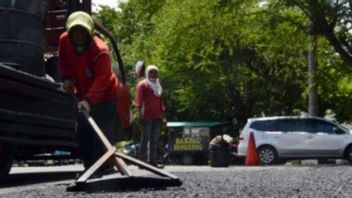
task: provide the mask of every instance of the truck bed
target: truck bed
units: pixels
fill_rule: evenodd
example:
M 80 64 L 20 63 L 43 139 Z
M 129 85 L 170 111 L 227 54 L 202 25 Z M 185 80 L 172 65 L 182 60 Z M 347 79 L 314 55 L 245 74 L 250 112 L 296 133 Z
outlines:
M 77 112 L 74 100 L 70 95 L 60 90 L 60 84 L 48 81 L 47 79 L 32 75 L 28 73 L 17 70 L 0 63 L 0 91 L 1 95 L 0 100 L 0 142 L 5 142 L 29 145 L 63 147 L 77 147 L 74 139 L 75 135 L 76 117 Z

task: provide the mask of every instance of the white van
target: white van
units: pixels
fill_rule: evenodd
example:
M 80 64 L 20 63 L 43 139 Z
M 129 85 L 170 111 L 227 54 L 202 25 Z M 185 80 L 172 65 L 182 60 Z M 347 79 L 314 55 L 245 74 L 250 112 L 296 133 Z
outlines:
M 274 117 L 252 118 L 248 120 L 240 136 L 238 148 L 238 157 L 245 157 L 247 151 L 249 136 L 251 132 L 253 132 L 257 150 L 261 163 L 265 165 L 270 164 L 275 164 L 283 161 L 286 159 L 345 159 L 352 163 L 352 135 L 348 129 L 331 121 L 322 118 L 316 117 L 281 116 L 283 117 Z

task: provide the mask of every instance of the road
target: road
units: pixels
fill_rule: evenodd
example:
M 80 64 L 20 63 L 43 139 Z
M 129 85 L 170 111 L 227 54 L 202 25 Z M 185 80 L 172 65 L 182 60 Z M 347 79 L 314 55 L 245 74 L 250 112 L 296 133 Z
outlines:
M 349 197 L 352 193 L 352 173 L 350 164 L 332 165 L 318 165 L 314 164 L 302 165 L 286 165 L 276 166 L 256 166 L 252 167 L 244 166 L 231 166 L 227 168 L 214 168 L 206 166 L 168 166 L 163 170 L 173 173 L 182 179 L 183 185 L 179 187 L 171 187 L 163 189 L 146 190 L 148 189 L 131 190 L 111 189 L 105 192 L 98 191 L 82 192 L 67 192 L 66 188 L 74 183 L 73 179 L 76 173 L 82 170 L 81 166 L 42 167 L 26 168 L 13 168 L 8 181 L 0 186 L 0 197 L 23 197 L 28 198 L 49 197 L 51 198 L 60 197 L 163 197 L 173 198 L 174 197 L 207 197 L 211 198 L 218 197 L 326 197 Z M 139 169 L 134 166 L 129 166 L 129 170 L 137 176 L 151 176 L 144 170 Z M 118 173 L 109 177 L 121 177 Z

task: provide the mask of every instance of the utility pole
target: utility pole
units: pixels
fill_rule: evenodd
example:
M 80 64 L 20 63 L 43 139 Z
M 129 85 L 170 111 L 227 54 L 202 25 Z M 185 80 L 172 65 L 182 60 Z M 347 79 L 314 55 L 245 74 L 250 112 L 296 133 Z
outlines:
M 308 65 L 309 91 L 309 95 L 308 112 L 309 116 L 318 116 L 318 97 L 317 88 L 316 73 L 317 69 L 316 60 L 317 37 L 316 35 L 310 34 L 309 37 L 308 61 Z

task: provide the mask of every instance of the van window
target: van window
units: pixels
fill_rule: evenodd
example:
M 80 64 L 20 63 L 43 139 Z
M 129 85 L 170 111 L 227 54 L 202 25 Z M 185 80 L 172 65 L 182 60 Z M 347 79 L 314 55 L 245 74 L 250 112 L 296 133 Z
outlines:
M 255 121 L 251 124 L 250 128 L 252 128 L 259 131 L 276 132 L 301 132 L 316 133 L 339 134 L 345 134 L 345 131 L 344 131 L 335 125 L 331 123 L 322 120 L 312 119 L 280 119 L 276 120 L 265 120 Z
M 335 125 L 332 124 L 321 120 L 308 119 L 310 120 L 304 120 L 305 126 L 307 131 L 311 133 L 319 133 L 336 134 L 344 134 L 344 131 L 343 131 Z
M 301 125 L 298 120 L 294 119 L 280 119 L 278 120 L 270 120 L 256 121 L 252 123 L 250 127 L 256 130 L 261 131 L 268 131 L 273 132 L 277 131 L 282 132 L 295 132 L 302 131 L 302 129 Z
M 283 120 L 278 120 L 278 125 L 280 126 L 280 130 L 284 132 L 297 132 L 302 131 L 301 126 L 298 120 L 294 119 L 281 119 Z
M 275 124 L 273 120 L 268 120 L 266 121 L 255 121 L 251 124 L 250 128 L 252 128 L 259 131 L 274 131 L 272 130 L 276 131 L 273 128 L 273 127 Z

